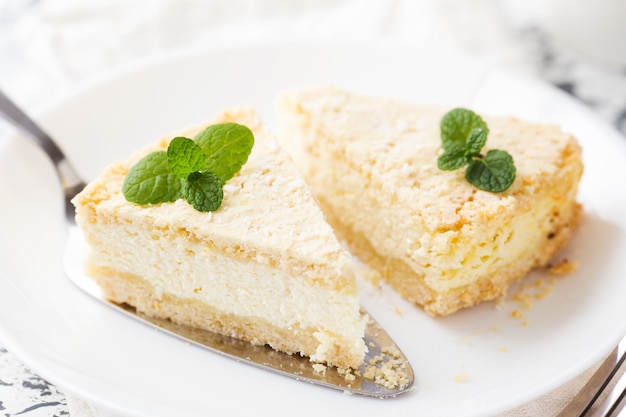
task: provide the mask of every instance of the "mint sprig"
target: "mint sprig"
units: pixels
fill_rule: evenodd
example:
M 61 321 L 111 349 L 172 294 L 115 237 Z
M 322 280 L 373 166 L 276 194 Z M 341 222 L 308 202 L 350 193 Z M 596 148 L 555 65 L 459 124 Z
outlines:
M 247 127 L 234 123 L 225 123 L 210 126 L 198 134 L 194 140 L 184 137 L 177 137 L 171 140 L 166 151 L 156 151 L 139 160 L 129 171 L 122 186 L 122 193 L 128 201 L 144 205 L 175 201 L 182 198 L 200 212 L 215 211 L 220 207 L 223 197 L 223 185 L 236 174 L 247 161 L 254 143 L 254 136 Z
M 247 160 L 249 154 L 254 142 L 254 139 L 249 129 L 245 126 L 232 123 L 220 124 L 210 126 L 195 136 L 194 140 L 202 149 L 208 157 L 205 164 L 204 170 L 213 172 L 217 176 L 225 183 L 236 174 Z
M 467 166 L 465 173 L 466 180 L 479 189 L 492 192 L 503 192 L 513 184 L 516 176 L 516 169 L 512 156 L 506 151 L 494 149 L 488 151 L 485 156 L 480 153 L 486 143 L 489 131 L 488 127 L 482 118 L 471 110 L 461 108 L 457 108 L 448 112 L 441 120 L 440 127 L 442 146 L 444 153 L 439 156 L 437 162 L 439 169 L 451 171 Z

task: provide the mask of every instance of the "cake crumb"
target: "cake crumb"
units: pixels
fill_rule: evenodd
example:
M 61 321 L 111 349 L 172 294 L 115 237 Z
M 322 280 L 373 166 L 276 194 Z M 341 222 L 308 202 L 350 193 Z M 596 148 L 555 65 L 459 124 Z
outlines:
M 554 264 L 547 265 L 547 270 L 550 274 L 560 276 L 567 275 L 577 270 L 579 266 L 579 262 L 575 260 L 571 261 L 565 258 Z
M 322 364 L 316 363 L 312 365 L 314 372 L 324 375 L 326 374 L 327 366 L 326 366 Z
M 363 375 L 364 378 L 373 381 L 377 384 L 389 389 L 403 388 L 407 386 L 408 382 L 408 376 L 404 370 L 406 366 L 405 362 L 401 358 L 400 351 L 394 346 L 389 346 L 381 348 L 381 354 L 371 358 L 366 366 Z
M 399 309 L 401 308 L 396 307 L 394 310 L 397 315 L 399 316 L 403 316 L 404 314 L 403 310 Z
M 399 358 L 400 356 L 400 351 L 394 346 L 389 346 L 382 348 L 381 352 L 384 354 L 386 354 L 394 358 Z
M 503 353 L 505 353 L 509 352 L 509 349 L 506 347 L 500 347 L 498 350 Z
M 346 381 L 352 382 L 356 380 L 356 376 L 353 372 L 355 371 L 351 368 L 337 368 L 337 371 L 339 375 L 343 376 Z
M 517 288 L 516 291 L 505 299 L 499 299 L 496 306 L 500 309 L 504 309 L 507 302 L 515 304 L 511 312 L 511 316 L 516 319 L 523 319 L 525 316 L 524 312 L 529 311 L 533 306 L 533 300 L 541 300 L 552 294 L 553 290 L 553 285 L 557 282 L 553 276 L 549 278 L 540 278 L 527 282 Z M 523 325 L 527 326 L 529 322 L 524 322 Z M 550 268 L 554 268 L 557 266 L 552 266 Z
M 518 304 L 523 310 L 528 311 L 532 306 L 531 295 L 527 293 L 521 292 L 517 292 L 517 293 L 513 295 L 513 300 L 517 302 Z
M 552 293 L 552 288 L 548 287 L 544 288 L 543 287 L 542 291 L 538 292 L 534 294 L 535 299 L 537 299 L 539 300 L 544 298 Z

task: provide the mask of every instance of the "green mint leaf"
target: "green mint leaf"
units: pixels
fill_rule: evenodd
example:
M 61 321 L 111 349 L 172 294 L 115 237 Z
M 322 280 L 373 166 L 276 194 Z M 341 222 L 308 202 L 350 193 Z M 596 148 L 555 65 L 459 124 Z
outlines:
M 183 180 L 171 173 L 168 161 L 168 157 L 166 151 L 158 151 L 147 155 L 138 161 L 129 171 L 125 178 L 122 188 L 122 193 L 127 200 L 138 204 L 153 204 L 174 201 L 182 197 L 183 184 Z
M 170 169 L 173 174 L 181 178 L 187 178 L 192 173 L 202 170 L 207 161 L 207 157 L 201 147 L 196 144 L 193 140 L 183 137 L 176 137 L 169 143 L 167 151 L 167 156 Z
M 481 154 L 481 150 L 486 144 L 489 129 L 484 121 L 480 116 L 468 109 L 456 108 L 445 114 L 440 123 L 440 130 L 443 152 L 436 161 L 440 170 L 455 170 L 469 164 L 465 173 L 466 180 L 481 190 L 493 192 L 502 192 L 509 188 L 515 180 L 516 170 L 512 156 L 505 151 L 493 149 L 488 151 L 484 158 Z
M 220 206 L 223 198 L 223 193 L 221 180 L 211 172 L 207 171 L 205 172 L 195 172 L 189 175 L 184 190 L 185 198 L 196 210 L 204 212 L 217 210 Z
M 464 166 L 468 164 L 472 161 L 471 157 L 467 155 L 465 149 L 458 148 L 460 149 L 451 149 L 446 151 L 438 157 L 437 164 L 439 169 L 448 171 L 455 170 Z
M 481 128 L 477 128 L 472 130 L 467 140 L 467 154 L 471 156 L 478 156 L 485 145 L 487 140 L 487 132 Z
M 219 208 L 223 199 L 223 185 L 239 171 L 250 155 L 254 140 L 252 132 L 245 126 L 233 123 L 212 125 L 198 134 L 194 140 L 183 137 L 177 137 L 171 140 L 166 151 L 159 151 L 148 154 L 136 163 L 128 172 L 122 188 L 123 195 L 128 201 L 140 204 L 151 204 L 174 201 L 183 198 L 198 211 L 214 211 Z
M 516 174 L 516 169 L 512 157 L 508 152 L 499 150 L 489 150 L 483 159 L 474 159 L 468 167 L 465 174 L 467 180 L 476 187 L 483 190 L 493 192 L 502 192 L 509 188 L 514 182 Z
M 206 129 L 198 134 L 194 139 L 198 145 L 202 148 L 208 159 L 202 171 L 209 171 L 214 174 L 224 183 L 234 176 L 246 162 L 251 151 L 254 141 L 254 137 L 251 131 L 245 126 L 234 123 L 224 123 L 210 126 Z
M 442 146 L 445 151 L 457 148 L 468 148 L 467 141 L 474 129 L 481 129 L 485 131 L 485 136 L 489 133 L 489 129 L 481 117 L 472 111 L 464 108 L 456 108 L 447 113 L 442 119 L 440 123 L 440 130 L 442 142 Z

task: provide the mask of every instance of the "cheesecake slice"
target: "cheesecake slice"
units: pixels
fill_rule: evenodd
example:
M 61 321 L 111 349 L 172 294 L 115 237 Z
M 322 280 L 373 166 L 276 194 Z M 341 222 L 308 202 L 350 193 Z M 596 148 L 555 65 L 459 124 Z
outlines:
M 357 290 L 349 253 L 342 248 L 310 191 L 287 154 L 263 127 L 256 112 L 248 109 L 235 109 L 221 113 L 208 124 L 232 122 L 247 126 L 254 133 L 255 143 L 247 162 L 240 171 L 224 185 L 222 205 L 214 212 L 199 212 L 182 199 L 175 202 L 143 205 L 127 202 L 122 193 L 122 184 L 132 165 L 149 152 L 166 149 L 171 138 L 178 135 L 191 138 L 206 126 L 199 126 L 161 140 L 126 160 L 109 166 L 74 199 L 77 223 L 82 230 L 90 248 L 86 270 L 101 288 L 105 297 L 117 303 L 126 303 L 148 315 L 238 338 L 259 345 L 267 344 L 276 350 L 308 356 L 311 360 L 343 368 L 357 368 L 362 362 L 365 354 L 364 335 L 366 318 L 361 315 Z
M 514 183 L 505 192 L 495 193 L 479 190 L 465 179 L 463 170 L 445 171 L 438 169 L 437 160 L 441 154 L 440 121 L 449 108 L 416 104 L 355 94 L 330 87 L 314 87 L 286 93 L 278 100 L 281 140 L 294 158 L 340 238 L 344 239 L 353 253 L 372 266 L 405 298 L 420 305 L 431 315 L 445 315 L 503 295 L 511 283 L 526 275 L 532 268 L 545 265 L 568 241 L 580 217 L 581 207 L 576 201 L 577 188 L 582 173 L 581 150 L 575 138 L 553 126 L 533 124 L 510 118 L 484 117 L 490 131 L 484 153 L 490 148 L 506 150 L 513 156 L 517 171 Z

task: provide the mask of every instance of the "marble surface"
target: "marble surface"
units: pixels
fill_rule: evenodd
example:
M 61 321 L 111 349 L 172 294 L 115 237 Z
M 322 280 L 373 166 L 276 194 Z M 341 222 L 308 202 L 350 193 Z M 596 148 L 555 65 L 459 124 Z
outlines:
M 217 40 L 236 33 L 220 19 L 243 11 L 243 23 L 254 22 L 255 27 L 274 37 L 286 32 L 299 36 L 306 30 L 307 36 L 354 36 L 355 30 L 339 23 L 358 9 L 361 17 L 357 36 L 379 36 L 406 41 L 407 35 L 414 35 L 413 24 L 404 18 L 411 13 L 426 13 L 430 26 L 420 34 L 427 39 L 437 37 L 445 47 L 457 47 L 498 65 L 520 68 L 560 88 L 587 105 L 626 136 L 626 65 L 603 62 L 578 53 L 553 37 L 542 25 L 536 14 L 526 9 L 520 14 L 520 2 L 512 0 L 499 2 L 486 0 L 461 1 L 368 1 L 368 7 L 360 8 L 354 1 L 318 2 L 297 1 L 288 6 L 282 1 L 234 1 L 228 4 L 218 1 L 201 2 L 188 1 L 178 9 L 172 1 L 158 1 L 150 13 L 138 13 L 139 2 L 135 1 L 5 0 L 0 5 L 0 86 L 25 108 L 33 112 L 81 81 L 115 68 L 124 62 L 187 46 L 192 43 L 190 39 Z M 71 414 L 66 396 L 52 384 L 41 378 L 4 347 L 0 338 L 0 416 L 66 416 Z M 181 19 L 193 15 L 200 8 L 215 18 L 166 40 L 158 36 L 158 28 L 168 21 L 173 9 Z M 100 39 L 100 30 L 105 31 L 115 29 L 106 40 Z M 248 36 L 237 32 L 243 42 Z M 0 136 L 7 127 L 0 124 Z M 282 32 L 275 29 L 282 24 Z
M 65 396 L 55 386 L 31 371 L 18 359 L 0 345 L 0 415 L 4 417 L 19 416 L 39 417 L 50 416 L 60 417 L 70 415 Z

